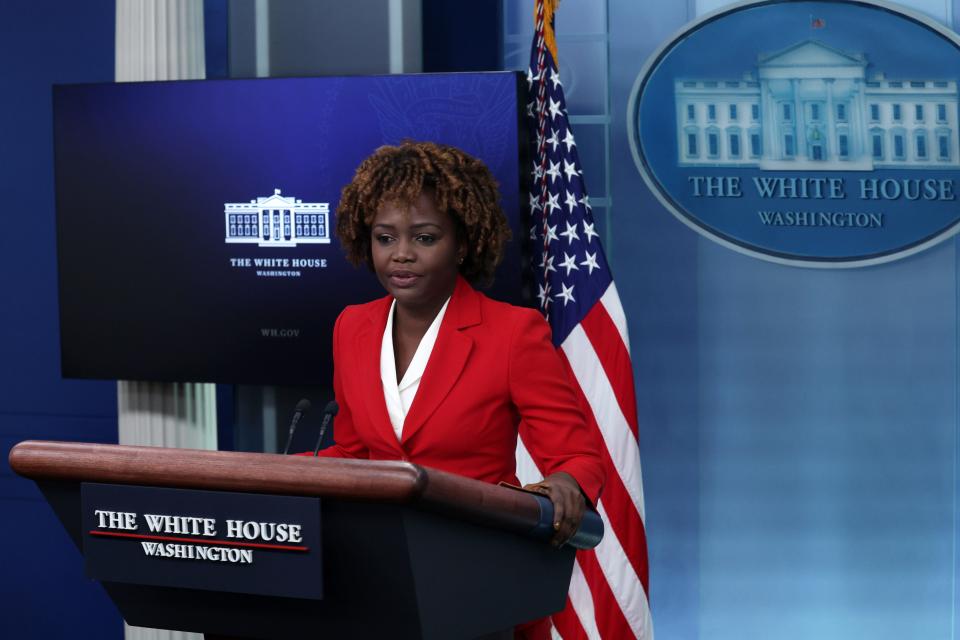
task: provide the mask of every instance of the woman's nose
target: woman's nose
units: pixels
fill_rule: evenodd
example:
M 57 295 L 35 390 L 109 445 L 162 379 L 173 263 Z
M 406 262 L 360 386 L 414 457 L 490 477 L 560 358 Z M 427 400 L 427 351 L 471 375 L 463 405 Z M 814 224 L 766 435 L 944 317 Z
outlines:
M 407 239 L 400 238 L 394 245 L 394 251 L 393 260 L 400 262 L 408 262 L 415 259 L 412 243 Z

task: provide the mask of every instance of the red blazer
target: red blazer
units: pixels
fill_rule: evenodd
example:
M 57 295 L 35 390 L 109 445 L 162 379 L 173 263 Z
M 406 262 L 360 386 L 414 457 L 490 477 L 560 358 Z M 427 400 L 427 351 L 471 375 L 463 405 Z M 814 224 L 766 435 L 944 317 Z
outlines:
M 435 344 L 398 442 L 387 412 L 380 375 L 381 342 L 391 304 L 390 296 L 365 304 L 347 307 L 338 317 L 334 331 L 334 390 L 340 410 L 335 420 L 335 445 L 319 453 L 324 456 L 408 461 L 493 483 L 504 481 L 516 484 L 515 453 L 519 425 L 523 422 L 525 442 L 546 475 L 565 470 L 573 476 L 594 505 L 605 481 L 597 436 L 588 428 L 562 361 L 550 341 L 550 328 L 537 311 L 494 301 L 476 291 L 460 277 L 447 309 Z

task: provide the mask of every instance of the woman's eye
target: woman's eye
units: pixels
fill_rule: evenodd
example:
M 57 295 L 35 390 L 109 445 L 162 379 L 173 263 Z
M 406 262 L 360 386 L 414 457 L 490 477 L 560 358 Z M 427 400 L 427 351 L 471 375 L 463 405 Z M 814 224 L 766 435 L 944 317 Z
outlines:
M 382 234 L 375 237 L 376 242 L 380 244 L 389 244 L 393 239 L 391 236 Z
M 416 238 L 420 243 L 425 244 L 433 244 L 436 240 L 434 236 L 426 234 L 419 234 Z

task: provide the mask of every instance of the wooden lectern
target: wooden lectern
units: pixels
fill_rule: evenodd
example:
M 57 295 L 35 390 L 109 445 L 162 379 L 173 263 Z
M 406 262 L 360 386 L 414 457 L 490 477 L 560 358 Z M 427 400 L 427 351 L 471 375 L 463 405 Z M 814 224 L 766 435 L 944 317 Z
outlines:
M 80 497 L 83 483 L 172 488 L 195 491 L 319 497 L 323 594 L 321 599 L 306 599 L 130 582 L 101 582 L 125 620 L 133 625 L 248 638 L 478 638 L 563 609 L 576 551 L 568 546 L 558 550 L 547 544 L 552 514 L 543 523 L 544 498 L 404 462 L 346 460 L 260 454 L 58 442 L 25 441 L 11 449 L 10 466 L 16 472 L 35 481 L 81 552 L 84 538 Z M 583 546 L 595 546 L 599 534 Z

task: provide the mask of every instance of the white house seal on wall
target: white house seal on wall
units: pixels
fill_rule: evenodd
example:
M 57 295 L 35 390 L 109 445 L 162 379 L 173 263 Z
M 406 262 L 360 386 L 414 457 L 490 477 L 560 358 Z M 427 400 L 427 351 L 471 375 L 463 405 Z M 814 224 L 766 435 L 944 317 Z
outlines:
M 912 255 L 960 233 L 960 36 L 942 24 L 897 5 L 873 0 L 749 0 L 728 5 L 683 27 L 651 55 L 635 81 L 627 109 L 627 134 L 633 159 L 645 183 L 665 209 L 694 231 L 728 248 L 775 263 L 824 268 L 868 266 Z

